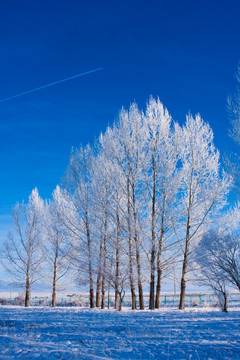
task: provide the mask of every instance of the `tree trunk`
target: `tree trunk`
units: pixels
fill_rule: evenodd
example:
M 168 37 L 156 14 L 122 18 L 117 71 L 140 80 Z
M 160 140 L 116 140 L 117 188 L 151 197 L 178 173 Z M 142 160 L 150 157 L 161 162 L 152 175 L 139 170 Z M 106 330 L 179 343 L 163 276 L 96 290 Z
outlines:
M 137 228 L 137 215 L 136 206 L 135 195 L 135 191 L 134 184 L 132 189 L 133 191 L 133 201 L 134 221 L 134 236 L 136 252 L 137 271 L 138 277 L 138 286 L 139 298 L 139 302 L 140 310 L 144 310 L 144 305 L 143 290 L 142 286 L 141 267 L 140 257 L 139 244 L 139 240 Z
M 52 307 L 56 307 L 56 293 L 57 277 L 57 263 L 58 257 L 57 252 L 55 256 L 54 266 L 53 283 L 52 301 Z
M 27 270 L 26 279 L 26 286 L 25 301 L 25 307 L 29 307 L 30 303 L 30 283 L 29 274 L 29 270 Z
M 115 282 L 115 309 L 117 309 L 119 305 L 119 289 L 118 291 L 119 285 L 119 250 L 118 245 L 117 243 L 116 254 L 116 265 Z
M 122 310 L 122 298 L 120 294 L 119 295 L 119 304 L 117 310 L 120 311 Z
M 161 286 L 162 274 L 161 261 L 162 249 L 163 235 L 162 230 L 161 232 L 158 244 L 157 263 L 157 278 L 156 289 L 155 308 L 159 309 L 161 305 Z
M 93 278 L 90 278 L 90 308 L 94 308 L 94 293 L 93 282 Z
M 155 306 L 158 310 L 160 308 L 161 304 L 161 288 L 162 274 L 162 270 L 161 261 L 162 253 L 163 239 L 165 231 L 164 229 L 165 223 L 165 219 L 166 199 L 166 195 L 164 195 L 162 208 L 161 221 L 161 231 L 158 243 L 157 263 L 157 278 L 156 291 Z
M 120 222 L 119 218 L 118 209 L 116 211 L 117 229 L 117 235 L 116 252 L 116 263 L 115 280 L 115 309 L 117 310 L 119 306 L 119 256 L 120 238 Z
M 140 310 L 144 310 L 144 303 L 143 292 L 142 283 L 141 274 L 140 259 L 139 248 L 139 244 L 137 244 L 137 252 L 136 257 L 137 263 L 138 279 L 138 284 L 139 298 L 139 302 Z
M 183 310 L 185 307 L 185 296 L 186 282 L 185 277 L 186 271 L 184 271 L 184 263 L 183 265 L 182 275 L 181 282 L 181 287 L 180 296 L 179 309 Z
M 162 277 L 161 264 L 158 264 L 157 269 L 157 277 L 156 290 L 155 307 L 157 309 L 159 309 L 161 306 L 161 283 Z M 157 259 L 157 263 L 161 262 L 159 261 L 161 260 Z
M 103 273 L 102 284 L 102 294 L 101 305 L 101 309 L 105 309 L 105 276 Z
M 116 310 L 118 309 L 119 305 L 119 297 L 117 285 L 115 283 L 115 305 L 114 306 Z
M 129 186 L 130 188 L 129 179 L 127 182 L 127 187 L 128 201 L 127 205 L 128 211 L 128 226 L 129 246 L 129 270 L 130 284 L 131 294 L 132 308 L 133 310 L 136 309 L 136 297 L 134 281 L 133 266 L 133 254 L 132 243 L 131 224 L 131 218 L 130 199 L 130 191 Z
M 190 227 L 189 223 L 189 219 L 188 217 L 187 227 L 186 238 L 183 263 L 182 269 L 181 286 L 180 296 L 179 309 L 183 310 L 185 307 L 185 298 L 186 280 L 187 266 L 188 262 L 189 244 Z
M 100 307 L 101 301 L 101 291 L 102 281 L 102 277 L 99 271 L 98 274 L 97 278 L 96 293 L 96 307 Z
M 91 244 L 90 233 L 88 217 L 88 213 L 86 210 L 85 215 L 86 224 L 87 242 L 88 247 L 89 265 L 89 284 L 90 308 L 94 308 L 94 285 L 93 280 L 92 261 L 92 255 Z
M 227 307 L 227 295 L 224 291 L 223 295 L 224 299 L 223 310 L 223 312 L 227 313 L 228 312 Z
M 123 299 L 125 295 L 125 291 L 123 291 L 123 288 L 120 292 L 119 290 L 119 305 L 117 310 L 120 311 L 122 310 L 122 307 Z
M 190 236 L 190 218 L 191 214 L 192 198 L 192 189 L 193 175 L 194 169 L 192 169 L 191 178 L 189 188 L 188 203 L 187 220 L 186 233 L 185 246 L 183 262 L 182 269 L 181 285 L 180 296 L 179 309 L 183 310 L 185 307 L 185 301 L 186 281 L 186 277 L 188 261 L 189 250 Z
M 119 246 L 118 241 L 117 239 L 116 256 L 116 265 L 115 282 L 115 309 L 119 308 L 118 307 L 119 297 L 118 289 L 119 285 Z
M 152 259 L 155 257 L 154 250 L 152 250 L 151 255 L 151 267 L 150 282 L 150 286 L 149 303 L 149 308 L 150 310 L 154 310 L 155 306 L 154 305 L 154 298 L 155 276 L 155 267 L 153 263 L 154 260 Z
M 108 285 L 108 309 L 110 309 L 110 282 Z
M 105 307 L 105 292 L 106 280 L 107 262 L 107 214 L 105 213 L 104 229 L 104 233 L 103 250 L 103 266 L 102 283 L 102 299 L 101 308 L 104 309 Z
M 152 206 L 152 215 L 151 213 L 152 219 L 152 239 L 151 260 L 151 264 L 150 283 L 149 304 L 149 308 L 150 310 L 154 310 L 154 301 L 155 293 L 154 295 L 155 285 L 155 243 L 156 239 L 155 222 L 155 217 L 156 187 L 156 172 L 155 159 L 153 155 L 152 159 L 153 173 L 153 185 Z
M 102 266 L 103 248 L 103 237 L 101 236 L 100 244 L 99 255 L 98 273 L 97 277 L 96 294 L 96 307 L 100 307 L 101 303 L 101 296 L 102 278 Z
M 132 262 L 130 258 L 130 284 L 131 292 L 132 308 L 133 310 L 136 309 L 136 295 L 134 281 L 132 270 Z

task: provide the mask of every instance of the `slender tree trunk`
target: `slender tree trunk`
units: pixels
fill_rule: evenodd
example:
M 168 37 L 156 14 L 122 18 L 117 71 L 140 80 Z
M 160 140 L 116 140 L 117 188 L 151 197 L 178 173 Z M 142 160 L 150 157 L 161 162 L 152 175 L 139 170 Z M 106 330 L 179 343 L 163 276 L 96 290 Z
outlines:
M 94 290 L 93 279 L 91 276 L 90 281 L 90 308 L 94 308 Z
M 161 287 L 162 273 L 161 266 L 160 261 L 161 263 L 160 256 L 160 252 L 157 259 L 157 275 L 156 290 L 155 307 L 157 309 L 159 309 L 161 306 Z
M 122 309 L 122 307 L 123 299 L 125 295 L 125 291 L 123 291 L 123 288 L 120 292 L 119 290 L 119 305 L 117 309 L 119 311 L 123 310 Z
M 186 284 L 186 280 L 187 268 L 189 251 L 190 233 L 190 217 L 191 213 L 192 195 L 192 187 L 193 171 L 192 171 L 189 189 L 188 204 L 187 220 L 186 233 L 185 246 L 183 262 L 182 269 L 182 274 L 181 281 L 179 309 L 183 310 L 185 307 L 185 298 Z
M 133 262 L 132 255 L 131 253 L 129 261 L 130 271 L 130 284 L 131 292 L 132 308 L 133 310 L 136 309 L 136 295 L 134 282 L 133 271 Z M 132 241 L 130 238 L 129 247 L 129 252 L 130 250 L 132 254 Z
M 119 285 L 119 246 L 118 235 L 117 233 L 117 238 L 116 255 L 116 264 L 115 281 L 115 309 L 119 308 L 118 307 L 119 297 L 119 289 L 118 291 Z M 119 232 L 119 230 L 116 231 Z
M 156 243 L 155 245 L 156 239 L 155 219 L 155 215 L 156 195 L 156 172 L 155 159 L 153 155 L 152 159 L 153 173 L 153 184 L 152 205 L 152 215 L 151 213 L 152 219 L 152 238 L 151 259 L 151 264 L 150 283 L 149 304 L 149 308 L 150 310 L 154 310 L 154 301 L 155 293 L 154 295 L 155 287 L 155 251 Z
M 139 247 L 138 238 L 136 241 L 136 256 L 137 264 L 138 280 L 138 284 L 139 298 L 139 302 L 140 310 L 144 310 L 144 302 L 143 293 L 142 282 L 141 273 L 140 256 Z
M 131 294 L 132 308 L 133 310 L 136 309 L 136 295 L 134 282 L 133 265 L 133 246 L 132 242 L 131 225 L 131 217 L 130 198 L 130 187 L 129 180 L 128 178 L 127 185 L 127 193 L 128 197 L 127 201 L 128 215 L 128 226 L 129 246 L 129 270 L 130 284 Z
M 114 306 L 117 311 L 119 304 L 119 296 L 117 286 L 115 283 L 115 305 Z
M 226 292 L 223 292 L 224 302 L 223 307 L 223 311 L 227 313 L 228 312 L 227 307 L 227 296 Z
M 102 277 L 100 273 L 98 272 L 97 280 L 96 291 L 96 307 L 100 307 L 101 303 L 101 293 L 102 281 Z
M 155 293 L 154 295 L 155 289 L 155 247 L 153 243 L 152 242 L 151 259 L 151 265 L 150 282 L 150 286 L 149 303 L 149 308 L 150 310 L 154 310 L 155 306 L 154 305 L 154 301 Z
M 102 270 L 103 266 L 102 262 L 103 254 L 103 236 L 101 236 L 100 245 L 99 256 L 98 273 L 97 277 L 96 294 L 96 307 L 100 307 L 101 303 L 101 296 L 102 278 Z
M 108 309 L 110 309 L 110 281 L 108 284 Z
M 135 189 L 133 185 L 133 201 L 134 221 L 134 236 L 136 252 L 137 271 L 138 277 L 138 283 L 139 301 L 139 305 L 141 310 L 144 310 L 144 305 L 143 290 L 142 286 L 141 267 L 140 255 L 139 244 L 139 240 L 137 226 L 137 213 L 136 208 L 135 193 Z
M 157 274 L 156 289 L 155 308 L 159 309 L 161 305 L 161 288 L 162 272 L 161 263 L 162 249 L 163 237 L 163 233 L 161 230 L 161 232 L 158 244 L 157 263 Z
M 120 311 L 122 310 L 122 298 L 120 294 L 119 297 L 119 304 L 117 310 Z
M 103 266 L 102 283 L 102 299 L 101 308 L 104 309 L 105 307 L 105 292 L 106 280 L 107 262 L 107 214 L 105 213 L 104 229 L 104 233 L 103 250 Z
M 164 229 L 165 223 L 165 218 L 166 200 L 166 196 L 164 195 L 162 208 L 161 221 L 161 230 L 159 239 L 158 244 L 157 263 L 157 276 L 156 291 L 155 306 L 158 310 L 160 308 L 161 304 L 161 291 L 162 271 L 162 266 L 161 261 L 162 253 L 163 239 L 165 231 Z
M 185 245 L 184 256 L 182 268 L 181 286 L 180 295 L 179 309 L 183 310 L 185 307 L 185 298 L 186 280 L 187 266 L 188 262 L 189 246 L 190 225 L 189 224 L 189 218 L 188 216 L 187 228 Z
M 117 310 L 119 306 L 119 264 L 119 256 L 120 238 L 120 222 L 119 218 L 118 207 L 116 211 L 117 229 L 117 235 L 116 252 L 116 264 L 115 281 L 115 309 Z
M 56 251 L 54 265 L 53 283 L 52 302 L 52 307 L 56 307 L 56 294 L 57 278 L 57 264 L 58 258 L 58 254 Z
M 94 308 L 94 285 L 93 280 L 92 261 L 92 256 L 91 243 L 90 232 L 88 216 L 88 212 L 86 210 L 85 215 L 86 223 L 87 241 L 88 248 L 89 264 L 89 288 L 90 304 L 90 308 Z
M 102 283 L 102 294 L 101 305 L 101 309 L 105 309 L 105 274 L 103 274 Z
M 26 286 L 25 301 L 25 307 L 29 307 L 30 303 L 30 282 L 29 273 L 29 269 L 27 270 L 26 279 Z

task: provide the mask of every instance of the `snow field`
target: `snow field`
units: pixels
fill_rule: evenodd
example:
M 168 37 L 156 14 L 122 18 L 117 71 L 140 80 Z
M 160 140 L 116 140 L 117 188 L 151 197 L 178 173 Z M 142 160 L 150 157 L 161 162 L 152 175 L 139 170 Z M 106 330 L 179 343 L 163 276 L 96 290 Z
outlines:
M 22 307 L 1 307 L 0 308 L 0 359 L 121 359 L 198 359 L 240 359 L 240 307 L 226 314 L 216 309 L 208 308 L 197 309 L 193 308 L 183 311 L 166 309 L 151 311 L 137 311 L 125 310 L 121 313 L 111 310 L 105 310 L 81 308 L 65 308 L 31 307 L 27 309 Z

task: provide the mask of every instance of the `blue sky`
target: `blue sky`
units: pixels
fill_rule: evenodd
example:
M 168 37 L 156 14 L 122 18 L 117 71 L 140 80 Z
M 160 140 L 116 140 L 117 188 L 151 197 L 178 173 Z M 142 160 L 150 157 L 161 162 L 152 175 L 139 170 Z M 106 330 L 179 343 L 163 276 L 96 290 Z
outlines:
M 0 99 L 5 98 L 95 68 L 104 66 L 103 70 L 14 99 L 0 103 L 0 130 L 1 136 L 0 219 L 1 223 L 0 238 L 4 238 L 10 219 L 11 207 L 17 202 L 27 198 L 32 189 L 37 186 L 42 197 L 49 197 L 66 169 L 71 148 L 93 141 L 116 117 L 122 105 L 127 107 L 134 100 L 143 108 L 150 94 L 158 96 L 176 120 L 182 123 L 189 110 L 193 113 L 199 112 L 211 125 L 215 134 L 215 143 L 221 151 L 231 150 L 232 142 L 227 136 L 229 125 L 226 109 L 226 97 L 235 91 L 236 82 L 234 76 L 240 57 L 240 4 L 239 0 L 197 1 L 176 0 L 142 1 L 88 0 L 14 1 L 1 2 L 0 7 L 1 54 L 0 59 Z

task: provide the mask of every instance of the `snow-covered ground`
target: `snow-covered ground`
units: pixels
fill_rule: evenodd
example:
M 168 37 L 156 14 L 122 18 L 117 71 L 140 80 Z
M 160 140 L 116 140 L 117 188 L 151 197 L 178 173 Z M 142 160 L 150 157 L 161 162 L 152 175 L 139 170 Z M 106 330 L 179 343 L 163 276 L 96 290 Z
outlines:
M 122 313 L 111 310 L 93 310 L 78 307 L 68 308 L 31 307 L 27 309 L 20 307 L 9 307 L 1 306 L 0 311 L 0 359 L 134 359 L 179 359 L 240 359 L 240 307 L 232 309 L 226 314 L 215 308 L 189 308 L 184 311 L 165 308 L 161 310 L 149 311 L 134 311 L 125 309 Z

